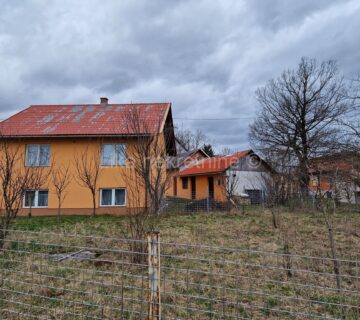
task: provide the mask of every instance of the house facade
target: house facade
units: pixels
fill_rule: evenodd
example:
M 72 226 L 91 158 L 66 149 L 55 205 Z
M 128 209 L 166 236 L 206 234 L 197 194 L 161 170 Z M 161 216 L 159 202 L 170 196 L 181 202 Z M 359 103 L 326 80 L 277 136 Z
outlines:
M 155 135 L 160 137 L 157 141 L 164 150 L 164 154 L 176 155 L 171 109 L 171 103 L 127 104 L 109 104 L 107 98 L 102 98 L 100 104 L 72 105 L 51 105 L 31 106 L 0 123 L 0 132 L 2 139 L 12 147 L 20 151 L 18 166 L 41 169 L 48 177 L 44 183 L 35 190 L 25 190 L 22 206 L 18 215 L 27 215 L 31 206 L 32 215 L 57 215 L 58 201 L 53 183 L 51 171 L 57 168 L 66 168 L 69 173 L 69 182 L 66 189 L 61 211 L 61 215 L 91 214 L 93 206 L 91 192 L 79 181 L 77 165 L 85 158 L 93 164 L 97 162 L 99 167 L 99 174 L 95 200 L 96 212 L 100 214 L 124 214 L 130 209 L 144 206 L 144 198 L 138 196 L 144 194 L 143 186 L 137 186 L 138 181 L 131 176 L 131 163 L 137 159 L 135 154 L 137 144 L 148 137 Z M 140 125 L 132 125 L 130 114 L 138 114 Z
M 167 167 L 168 181 L 169 185 L 166 194 L 167 196 L 171 196 L 183 198 L 189 198 L 189 189 L 186 185 L 186 181 L 179 176 L 179 172 L 180 172 L 191 166 L 204 159 L 209 158 L 207 154 L 201 149 L 194 149 L 196 150 L 184 151 L 184 150 L 180 152 L 175 156 L 168 157 L 167 162 Z
M 310 167 L 309 174 L 310 172 L 309 186 L 310 192 L 314 195 L 320 192 L 324 197 L 336 199 L 338 202 L 354 204 L 360 204 L 360 158 L 358 153 L 354 152 L 342 152 L 311 159 L 309 167 Z
M 248 198 L 250 203 L 260 203 L 264 200 L 266 192 L 266 179 L 270 171 L 270 167 L 251 150 L 245 150 L 226 156 L 217 156 L 209 158 L 204 158 L 189 166 L 184 167 L 179 170 L 178 176 L 181 182 L 178 187 L 178 196 L 183 198 L 197 200 L 208 198 L 220 201 L 226 201 L 230 197 L 239 197 Z

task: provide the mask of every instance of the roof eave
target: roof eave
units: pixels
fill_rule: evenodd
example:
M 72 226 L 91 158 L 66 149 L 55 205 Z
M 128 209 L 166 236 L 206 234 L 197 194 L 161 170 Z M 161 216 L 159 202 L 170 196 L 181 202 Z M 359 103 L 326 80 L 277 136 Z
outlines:
M 78 138 L 91 137 L 130 137 L 147 136 L 151 136 L 157 133 L 147 133 L 145 134 L 66 134 L 46 135 L 2 135 L 1 138 L 13 139 L 20 138 L 73 138 L 80 137 Z

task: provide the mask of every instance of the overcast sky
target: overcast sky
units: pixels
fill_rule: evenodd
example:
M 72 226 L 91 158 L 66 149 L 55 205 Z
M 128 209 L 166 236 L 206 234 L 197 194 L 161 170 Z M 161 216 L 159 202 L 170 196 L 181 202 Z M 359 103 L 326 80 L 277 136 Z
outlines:
M 348 78 L 360 73 L 360 0 L 306 0 L 297 1 L 283 0 L 210 0 L 204 1 L 138 0 L 66 0 L 52 1 L 0 0 L 0 118 L 2 119 L 31 104 L 98 103 L 99 96 L 107 96 L 112 103 L 147 102 L 169 101 L 173 103 L 173 114 L 176 126 L 185 128 L 200 129 L 216 142 L 218 148 L 225 146 L 235 149 L 247 147 L 248 123 L 252 121 L 258 106 L 253 92 L 269 79 L 277 76 L 285 69 L 295 67 L 303 55 L 319 59 L 337 59 L 340 71 Z M 184 120 L 189 119 L 238 118 L 235 120 Z

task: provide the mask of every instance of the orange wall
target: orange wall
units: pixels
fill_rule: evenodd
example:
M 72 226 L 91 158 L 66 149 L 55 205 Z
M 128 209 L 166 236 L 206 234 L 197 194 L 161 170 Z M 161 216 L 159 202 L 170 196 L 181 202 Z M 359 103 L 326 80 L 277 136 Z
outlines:
M 60 138 L 50 139 L 39 138 L 35 139 L 24 139 L 18 142 L 13 142 L 14 145 L 19 145 L 23 157 L 18 166 L 24 166 L 25 162 L 25 156 L 26 144 L 50 144 L 50 162 L 53 167 L 69 165 L 69 169 L 71 177 L 71 181 L 65 192 L 67 194 L 62 204 L 64 211 L 73 214 L 77 213 L 76 209 L 79 209 L 79 214 L 85 214 L 89 212 L 85 209 L 92 209 L 92 197 L 89 189 L 79 185 L 74 159 L 88 148 L 88 152 L 91 156 L 96 153 L 102 143 L 122 143 L 126 144 L 127 158 L 131 157 L 135 140 L 120 138 L 114 139 L 110 139 L 70 138 Z M 130 181 L 129 176 L 130 169 L 125 166 L 101 166 L 101 173 L 98 184 L 100 188 L 124 188 L 127 190 L 126 199 L 126 207 L 101 207 L 98 211 L 103 213 L 108 212 L 118 211 L 124 213 L 124 209 L 132 207 L 134 208 L 143 206 L 143 190 L 138 190 L 137 195 L 139 199 L 129 199 L 130 195 L 135 188 L 128 183 L 134 183 L 134 179 Z M 58 207 L 58 202 L 54 188 L 52 184 L 50 174 L 49 180 L 41 189 L 49 189 L 48 208 L 33 208 L 33 213 L 41 215 L 43 211 L 52 214 L 57 214 L 50 212 Z M 99 208 L 99 191 L 96 197 L 96 207 Z M 30 209 L 24 208 L 19 214 L 26 214 Z M 46 166 L 44 170 L 50 170 Z
M 188 189 L 183 189 L 182 187 L 182 183 L 181 178 L 176 176 L 179 174 L 179 169 L 171 169 L 173 170 L 168 170 L 168 176 L 169 185 L 167 189 L 166 194 L 168 196 L 175 196 L 182 198 L 191 198 L 190 189 L 190 178 L 189 181 L 189 185 Z M 187 159 L 186 160 L 181 166 L 181 167 L 185 167 L 195 161 L 201 159 L 206 158 L 206 157 L 202 152 L 198 151 L 196 153 Z M 177 194 L 175 195 L 174 192 L 174 177 L 177 177 L 176 182 L 177 180 Z
M 310 190 L 312 190 L 314 192 L 318 191 L 319 188 L 319 186 L 321 191 L 327 191 L 331 190 L 331 184 L 328 178 L 326 177 L 320 177 L 320 178 L 317 176 L 311 176 L 310 179 L 309 184 Z M 319 185 L 319 180 L 317 179 L 320 179 L 320 183 Z
M 209 175 L 200 175 L 196 177 L 196 199 L 199 200 L 208 197 L 208 181 Z M 224 181 L 225 177 L 218 175 L 213 175 L 214 181 L 214 199 L 221 201 L 225 201 L 226 196 L 225 193 Z M 188 188 L 183 190 L 182 178 L 177 176 L 177 197 L 187 199 L 191 199 L 191 177 L 188 177 Z M 218 180 L 220 180 L 220 185 L 218 184 Z M 169 194 L 167 195 L 173 196 L 173 194 Z M 170 180 L 173 181 L 173 176 Z

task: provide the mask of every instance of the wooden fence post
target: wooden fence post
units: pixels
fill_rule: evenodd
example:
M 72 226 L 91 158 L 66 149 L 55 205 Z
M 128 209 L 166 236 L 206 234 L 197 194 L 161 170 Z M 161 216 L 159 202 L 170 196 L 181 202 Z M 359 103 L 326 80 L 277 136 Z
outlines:
M 160 288 L 160 233 L 156 231 L 147 233 L 148 255 L 148 274 L 149 278 L 147 292 L 148 314 L 148 320 L 161 320 L 161 311 Z

